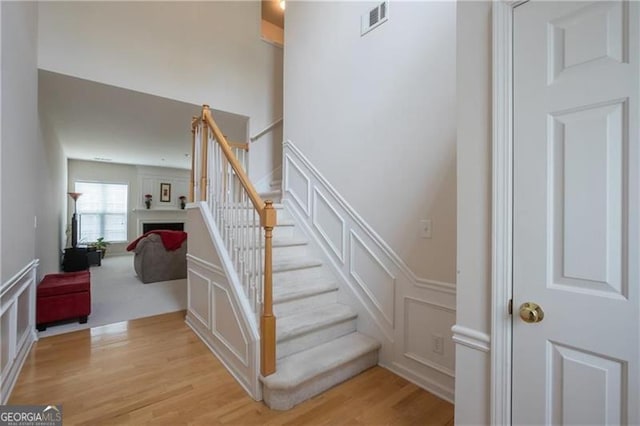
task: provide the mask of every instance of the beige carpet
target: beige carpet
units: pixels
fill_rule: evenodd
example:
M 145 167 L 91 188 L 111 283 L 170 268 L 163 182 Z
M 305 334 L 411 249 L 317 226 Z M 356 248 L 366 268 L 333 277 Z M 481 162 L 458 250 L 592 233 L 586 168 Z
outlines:
M 92 312 L 86 324 L 80 324 L 76 321 L 48 327 L 46 331 L 37 333 L 39 337 L 44 337 L 139 318 L 186 309 L 187 299 L 187 283 L 186 279 L 144 284 L 137 278 L 133 266 L 133 255 L 121 255 L 119 256 L 108 256 L 102 260 L 102 266 L 91 266 L 91 280 Z

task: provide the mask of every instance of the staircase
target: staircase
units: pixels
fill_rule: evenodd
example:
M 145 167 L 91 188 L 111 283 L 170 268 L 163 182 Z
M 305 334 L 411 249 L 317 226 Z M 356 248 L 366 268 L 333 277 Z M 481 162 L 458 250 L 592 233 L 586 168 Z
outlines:
M 282 204 L 275 204 L 278 214 L 278 224 L 274 230 L 273 249 L 273 309 L 277 319 L 276 332 L 276 372 L 266 377 L 262 377 L 264 402 L 272 409 L 287 410 L 337 384 L 348 379 L 377 364 L 380 344 L 372 338 L 357 332 L 357 314 L 348 306 L 338 303 L 338 286 L 334 275 L 310 246 L 306 238 L 298 229 L 292 217 Z M 269 195 L 277 197 L 277 192 Z
M 309 243 L 308 239 L 285 206 L 280 203 L 280 182 L 274 182 L 269 193 L 253 195 L 253 187 L 223 136 L 205 107 L 202 120 L 194 120 L 194 126 L 201 125 L 194 132 L 194 168 L 192 200 L 205 200 L 210 204 L 214 221 L 225 241 L 225 247 L 216 247 L 229 253 L 242 283 L 244 294 L 260 320 L 262 398 L 271 409 L 286 410 L 377 364 L 378 358 L 379 342 L 357 331 L 357 315 L 351 307 L 338 303 L 339 285 L 333 273 L 316 250 Z M 215 167 L 204 166 L 196 167 L 203 158 L 210 158 Z M 272 230 L 271 220 L 274 209 L 278 220 Z M 261 227 L 265 227 L 265 238 L 256 238 Z M 272 206 L 263 199 L 277 201 Z M 198 174 L 204 175 L 199 186 Z M 202 143 L 196 142 L 203 134 Z

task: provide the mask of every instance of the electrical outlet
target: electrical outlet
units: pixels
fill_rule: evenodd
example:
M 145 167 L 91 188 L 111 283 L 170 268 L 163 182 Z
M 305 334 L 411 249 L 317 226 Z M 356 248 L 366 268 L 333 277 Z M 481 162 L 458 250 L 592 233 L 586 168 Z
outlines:
M 421 238 L 425 239 L 429 239 L 432 238 L 432 221 L 429 219 L 422 219 L 424 220 L 420 220 L 420 234 Z
M 432 339 L 432 351 L 437 354 L 444 355 L 444 339 L 442 335 L 434 334 L 433 333 L 431 337 Z

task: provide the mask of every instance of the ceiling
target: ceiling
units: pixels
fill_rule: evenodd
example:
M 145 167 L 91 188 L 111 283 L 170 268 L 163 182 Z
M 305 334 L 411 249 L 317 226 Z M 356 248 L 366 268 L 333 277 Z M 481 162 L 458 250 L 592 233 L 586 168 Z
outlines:
M 118 163 L 190 169 L 191 136 L 190 125 L 192 116 L 200 114 L 200 106 L 142 93 L 51 72 L 39 70 L 39 113 L 45 140 L 57 139 L 68 158 Z M 243 134 L 227 134 L 233 140 L 241 141 L 246 140 L 247 117 L 221 111 L 211 110 L 220 128 L 244 129 Z
M 284 28 L 284 10 L 280 6 L 280 0 L 262 0 L 262 19 L 267 21 L 281 28 Z

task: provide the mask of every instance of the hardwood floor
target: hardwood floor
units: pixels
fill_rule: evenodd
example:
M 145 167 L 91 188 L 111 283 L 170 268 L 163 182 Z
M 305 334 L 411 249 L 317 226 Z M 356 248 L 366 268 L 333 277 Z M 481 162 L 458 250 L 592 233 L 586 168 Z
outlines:
M 311 424 L 340 425 L 345 424 L 368 425 L 379 424 L 402 425 L 453 425 L 453 406 L 386 370 L 378 366 L 286 412 L 272 411 L 262 403 L 251 399 L 207 348 L 184 323 L 184 311 L 110 325 L 41 339 L 32 348 L 8 404 L 62 404 L 64 425 L 131 425 L 150 424 L 177 425 L 182 424 L 205 425 L 294 425 Z

